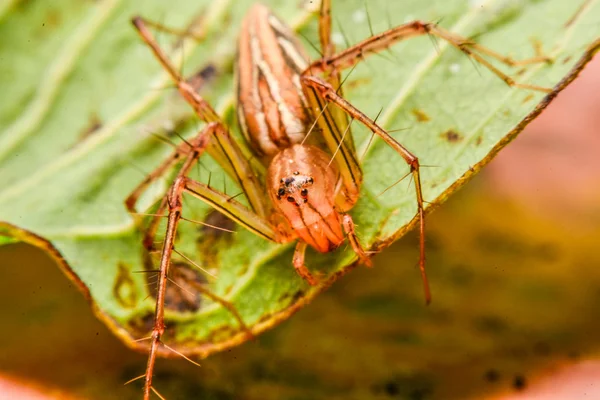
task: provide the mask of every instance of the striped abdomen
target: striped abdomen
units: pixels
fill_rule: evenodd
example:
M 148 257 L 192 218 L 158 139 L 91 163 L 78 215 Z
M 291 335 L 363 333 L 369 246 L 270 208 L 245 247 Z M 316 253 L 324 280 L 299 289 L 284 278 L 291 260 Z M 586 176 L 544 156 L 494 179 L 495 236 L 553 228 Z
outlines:
M 244 19 L 240 36 L 236 69 L 237 83 L 237 109 L 240 126 L 245 137 L 258 155 L 270 158 L 283 149 L 302 141 L 310 124 L 310 117 L 300 83 L 300 74 L 308 65 L 305 53 L 288 28 L 263 5 L 257 3 L 250 11 Z

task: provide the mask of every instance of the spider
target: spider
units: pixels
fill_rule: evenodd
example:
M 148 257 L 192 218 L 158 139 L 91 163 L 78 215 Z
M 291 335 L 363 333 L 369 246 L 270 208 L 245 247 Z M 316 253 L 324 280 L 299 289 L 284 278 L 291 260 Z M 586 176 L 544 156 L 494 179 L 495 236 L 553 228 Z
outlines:
M 263 238 L 276 243 L 297 242 L 292 262 L 299 276 L 313 286 L 320 282 L 305 265 L 305 252 L 308 246 L 324 253 L 338 248 L 347 237 L 360 262 L 370 266 L 369 252 L 360 243 L 350 211 L 359 199 L 362 173 L 350 130 L 351 123 L 356 120 L 386 142 L 407 164 L 414 183 L 420 234 L 419 266 L 427 303 L 431 297 L 425 270 L 425 223 L 419 159 L 370 118 L 343 98 L 340 72 L 353 66 L 371 54 L 379 52 L 399 41 L 417 36 L 430 35 L 443 39 L 491 71 L 511 86 L 547 92 L 545 88 L 516 82 L 493 66 L 482 56 L 487 56 L 509 65 L 525 64 L 543 61 L 538 57 L 517 62 L 429 22 L 413 21 L 385 31 L 337 53 L 331 40 L 331 0 L 322 0 L 320 9 L 319 34 L 322 57 L 312 63 L 291 30 L 264 5 L 256 4 L 247 13 L 240 32 L 236 66 L 237 118 L 246 142 L 238 144 L 212 107 L 183 79 L 157 44 L 148 28 L 151 23 L 137 16 L 131 22 L 175 83 L 179 92 L 205 124 L 195 137 L 179 145 L 172 154 L 136 188 L 126 200 L 127 208 L 133 213 L 138 199 L 150 183 L 161 177 L 178 163 L 183 163 L 146 232 L 144 242 L 150 250 L 162 213 L 168 212 L 167 226 L 160 263 L 155 319 L 144 385 L 144 398 L 148 399 L 153 388 L 152 378 L 157 350 L 164 332 L 164 307 L 167 279 L 178 224 L 182 216 L 182 195 L 186 193 L 200 199 L 239 224 Z M 248 206 L 209 186 L 188 177 L 190 170 L 206 150 L 240 186 L 248 201 Z M 247 153 L 253 154 L 256 162 L 248 160 Z

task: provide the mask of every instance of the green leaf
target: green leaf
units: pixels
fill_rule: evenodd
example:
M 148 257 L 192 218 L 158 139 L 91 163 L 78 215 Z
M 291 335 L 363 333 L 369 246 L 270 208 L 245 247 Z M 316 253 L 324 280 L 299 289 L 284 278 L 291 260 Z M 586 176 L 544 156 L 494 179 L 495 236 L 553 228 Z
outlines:
M 62 0 L 53 2 L 17 2 L 0 11 L 1 65 L 0 83 L 5 100 L 0 108 L 0 221 L 0 233 L 48 249 L 87 296 L 98 316 L 131 347 L 144 349 L 147 343 L 132 341 L 149 335 L 154 309 L 146 274 L 135 273 L 152 267 L 153 257 L 143 252 L 141 237 L 123 204 L 128 193 L 172 150 L 149 133 L 168 134 L 172 125 L 187 137 L 199 128 L 188 107 L 168 89 L 170 82 L 129 24 L 129 17 L 139 14 L 172 27 L 185 27 L 194 15 L 204 12 L 205 41 L 198 43 L 186 39 L 184 72 L 191 73 L 209 64 L 215 67 L 218 75 L 201 93 L 231 121 L 232 62 L 239 23 L 252 1 L 117 1 L 79 2 Z M 358 66 L 346 84 L 345 97 L 373 118 L 382 109 L 379 121 L 387 129 L 407 128 L 392 135 L 419 157 L 423 168 L 424 198 L 439 205 L 508 143 L 574 78 L 600 46 L 600 4 L 596 1 L 567 2 L 555 0 L 525 2 L 508 0 L 459 2 L 410 0 L 392 5 L 383 0 L 369 2 L 367 14 L 363 0 L 334 2 L 334 38 L 345 32 L 352 44 L 370 35 L 368 17 L 375 33 L 415 18 L 436 21 L 452 32 L 477 39 L 481 44 L 518 59 L 534 56 L 536 42 L 555 62 L 511 69 L 500 66 L 521 82 L 556 88 L 551 95 L 507 87 L 504 82 L 445 43 L 425 37 L 408 40 Z M 211 290 L 232 302 L 256 334 L 287 318 L 322 290 L 307 287 L 291 266 L 292 245 L 272 245 L 240 228 L 234 235 L 217 234 L 183 222 L 176 245 L 181 252 L 219 275 L 210 285 Z M 408 180 L 379 195 L 408 171 L 404 161 L 380 140 L 375 140 L 364 156 L 365 182 L 358 205 L 352 210 L 362 242 L 379 251 L 411 228 L 416 209 L 413 188 Z M 171 285 L 174 295 L 168 305 L 166 343 L 183 353 L 206 355 L 242 342 L 246 337 L 229 311 L 217 304 Z M 325 255 L 309 252 L 306 265 L 333 278 L 351 268 L 357 257 L 347 248 Z M 316 19 L 293 2 L 272 0 L 267 3 L 287 22 L 299 28 L 309 41 L 316 44 Z M 219 167 L 204 157 L 196 178 L 207 181 L 209 169 L 216 186 L 227 181 Z M 209 208 L 192 199 L 186 199 L 184 216 L 201 221 L 211 214 Z M 161 34 L 161 43 L 176 60 L 182 49 L 173 46 L 177 39 Z M 169 183 L 164 181 L 143 199 L 147 206 L 161 197 Z M 354 132 L 360 155 L 365 149 L 371 135 L 357 127 Z M 203 279 L 188 265 L 180 270 L 191 276 L 180 281 Z M 411 286 L 421 287 L 417 273 Z M 234 194 L 231 182 L 226 187 Z

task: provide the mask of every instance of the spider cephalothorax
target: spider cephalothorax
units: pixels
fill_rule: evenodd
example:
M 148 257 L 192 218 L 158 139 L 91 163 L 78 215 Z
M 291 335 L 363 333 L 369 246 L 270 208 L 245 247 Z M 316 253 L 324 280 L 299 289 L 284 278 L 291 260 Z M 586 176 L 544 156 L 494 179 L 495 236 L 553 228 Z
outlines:
M 270 190 L 270 197 L 275 207 L 285 218 L 294 234 L 319 251 L 326 252 L 338 246 L 344 239 L 339 212 L 335 208 L 336 183 L 338 175 L 335 166 L 331 161 L 331 156 L 315 146 L 307 145 L 294 145 L 277 154 L 272 160 L 267 173 L 267 181 L 270 187 L 275 188 Z

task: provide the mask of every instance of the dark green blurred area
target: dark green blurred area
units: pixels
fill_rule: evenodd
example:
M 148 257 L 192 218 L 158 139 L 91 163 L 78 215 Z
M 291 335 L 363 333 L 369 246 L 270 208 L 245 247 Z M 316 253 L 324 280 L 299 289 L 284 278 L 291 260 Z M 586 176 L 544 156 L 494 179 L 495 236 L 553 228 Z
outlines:
M 600 346 L 596 306 L 600 299 L 600 254 L 596 251 L 600 231 L 575 229 L 577 220 L 567 224 L 533 216 L 515 203 L 486 195 L 476 180 L 429 217 L 427 230 L 428 268 L 434 298 L 432 306 L 425 306 L 416 264 L 418 248 L 417 237 L 412 233 L 376 257 L 374 269 L 358 267 L 291 319 L 252 342 L 202 361 L 200 369 L 181 359 L 159 361 L 154 385 L 168 399 L 450 399 L 481 398 L 494 392 L 519 390 L 549 367 L 596 355 Z M 141 380 L 123 387 L 124 382 L 143 373 L 146 356 L 129 351 L 93 317 L 84 299 L 41 251 L 22 244 L 0 247 L 0 314 L 4 317 L 0 334 L 0 373 L 88 399 L 138 399 L 141 393 Z

